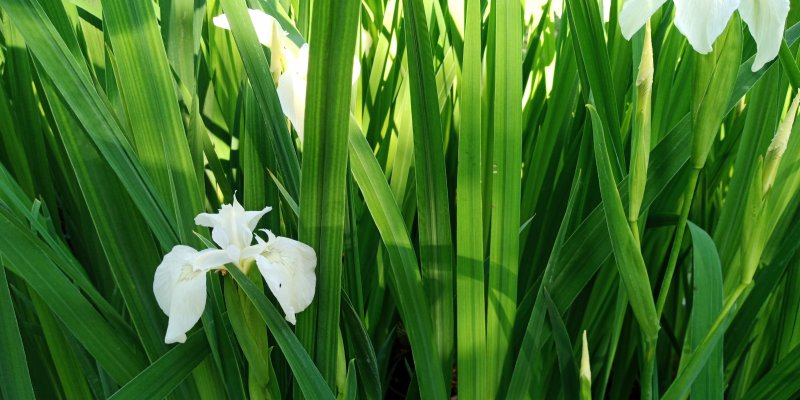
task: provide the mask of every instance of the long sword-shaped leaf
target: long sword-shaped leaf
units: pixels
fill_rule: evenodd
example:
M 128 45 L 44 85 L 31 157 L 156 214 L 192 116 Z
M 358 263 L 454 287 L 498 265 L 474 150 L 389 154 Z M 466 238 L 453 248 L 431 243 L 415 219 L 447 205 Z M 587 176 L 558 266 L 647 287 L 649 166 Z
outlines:
M 599 116 L 593 106 L 588 106 L 591 116 L 594 135 L 594 144 L 600 187 L 607 224 L 614 255 L 621 279 L 625 289 L 635 316 L 644 335 L 651 341 L 658 336 L 659 324 L 646 267 L 640 250 L 627 223 L 626 217 L 613 175 L 612 169 L 605 142 L 604 130 Z
M 129 343 L 129 339 L 113 329 L 79 291 L 54 264 L 40 241 L 2 208 L 0 208 L 0 237 L 5 238 L 0 244 L 0 253 L 4 258 L 6 267 L 27 282 L 47 304 L 70 331 L 117 383 L 125 383 L 146 366 L 144 355 Z
M 93 85 L 83 65 L 76 59 L 60 36 L 37 0 L 1 0 L 0 6 L 12 19 L 27 43 L 32 53 L 41 65 L 42 71 L 53 79 L 53 83 L 101 153 L 120 179 L 163 247 L 168 248 L 176 243 L 177 238 L 173 228 L 175 219 L 171 215 L 165 214 L 161 198 L 155 191 L 143 168 L 134 157 L 134 152 L 125 137 L 121 127 Z
M 0 259 L 0 322 L 0 350 L 4 354 L 0 364 L 0 391 L 4 398 L 26 400 L 35 398 L 22 340 L 8 285 L 5 269 Z
M 483 217 L 481 182 L 482 167 L 481 162 L 481 24 L 479 0 L 466 0 L 464 55 L 460 97 L 461 115 L 461 131 L 459 137 L 456 210 L 457 216 L 457 262 L 456 279 L 458 379 L 458 394 L 468 400 L 481 400 L 489 397 L 483 366 L 486 359 L 486 321 L 484 287 L 484 272 Z
M 176 346 L 157 360 L 110 397 L 115 400 L 133 400 L 147 398 L 152 399 L 163 398 L 171 393 L 197 366 L 209 354 L 210 350 L 204 331 L 200 330 L 192 334 L 185 343 Z
M 346 199 L 347 149 L 354 50 L 360 5 L 359 1 L 348 0 L 335 2 L 315 2 L 312 12 L 308 85 L 306 99 L 305 135 L 300 203 L 300 240 L 317 250 L 318 264 L 317 299 L 310 309 L 301 314 L 299 336 L 314 358 L 322 374 L 331 386 L 335 384 L 337 369 L 344 369 L 346 365 L 339 365 L 337 342 L 339 333 L 340 305 L 342 281 L 342 257 Z
M 424 291 L 416 257 L 400 210 L 383 173 L 367 141 L 353 121 L 351 125 L 349 144 L 352 172 L 374 220 L 390 258 L 389 279 L 395 299 L 410 340 L 421 398 L 429 399 L 444 398 L 446 391 L 441 370 L 441 362 L 435 349 L 435 341 L 428 300 Z
M 522 55 L 520 50 L 522 46 L 521 5 L 517 0 L 499 0 L 493 4 L 495 11 L 494 98 L 492 169 L 492 200 L 487 309 L 487 367 L 492 380 L 489 386 L 490 394 L 500 391 L 501 377 L 510 361 L 509 353 L 512 330 L 516 315 L 519 261 L 519 237 L 521 192 L 522 122 Z
M 135 2 L 103 1 L 104 27 L 112 45 L 118 77 L 118 84 L 126 109 L 138 157 L 155 184 L 155 188 L 166 202 L 164 208 L 173 214 L 179 239 L 183 242 L 190 240 L 194 215 L 203 210 L 202 192 L 198 186 L 200 171 L 195 170 L 181 117 L 169 64 L 152 4 L 145 2 Z
M 271 77 L 269 66 L 262 47 L 257 38 L 255 30 L 251 22 L 244 2 L 231 0 L 220 0 L 230 23 L 232 32 L 246 72 L 254 91 L 261 115 L 268 130 L 266 134 L 278 161 L 280 176 L 284 185 L 293 198 L 298 198 L 300 181 L 300 167 L 280 105 L 276 90 Z
M 601 120 L 607 128 L 605 132 L 606 140 L 610 140 L 612 170 L 616 177 L 620 176 L 625 164 L 620 131 L 620 124 L 617 107 L 618 101 L 615 94 L 609 55 L 597 2 L 592 0 L 567 0 L 569 21 L 581 77 L 582 89 L 586 103 L 590 103 L 590 92 L 598 111 Z
M 421 270 L 431 306 L 437 346 L 445 375 L 452 369 L 453 339 L 454 335 L 452 249 L 449 202 L 445 167 L 441 117 L 439 113 L 439 99 L 433 66 L 433 58 L 430 39 L 422 0 L 404 0 L 404 23 L 407 46 L 411 114 L 413 125 L 414 157 Z
M 800 380 L 796 379 L 800 371 L 800 346 L 798 346 L 778 363 L 741 397 L 745 399 L 760 400 L 783 400 L 796 399 L 800 389 Z
M 688 224 L 692 239 L 694 268 L 692 275 L 694 279 L 692 312 L 689 321 L 691 336 L 689 342 L 692 348 L 700 344 L 706 332 L 710 329 L 723 306 L 723 288 L 721 263 L 714 243 L 707 233 L 691 222 Z M 722 400 L 725 387 L 723 369 L 723 349 L 721 345 L 714 350 L 705 367 L 693 385 L 691 394 L 694 399 Z
M 158 262 L 158 249 L 141 217 L 133 206 L 130 197 L 122 190 L 122 185 L 92 145 L 88 136 L 69 111 L 53 87 L 49 78 L 45 78 L 43 84 L 49 100 L 50 110 L 57 125 L 74 174 L 85 202 L 116 286 L 121 294 L 144 348 L 152 361 L 166 351 L 163 339 L 165 321 L 152 294 L 153 273 Z
M 310 399 L 332 400 L 334 396 L 319 371 L 314 365 L 311 359 L 292 331 L 273 305 L 259 288 L 241 271 L 234 266 L 227 269 L 253 304 L 275 339 L 278 346 L 281 350 L 293 372 L 303 395 Z

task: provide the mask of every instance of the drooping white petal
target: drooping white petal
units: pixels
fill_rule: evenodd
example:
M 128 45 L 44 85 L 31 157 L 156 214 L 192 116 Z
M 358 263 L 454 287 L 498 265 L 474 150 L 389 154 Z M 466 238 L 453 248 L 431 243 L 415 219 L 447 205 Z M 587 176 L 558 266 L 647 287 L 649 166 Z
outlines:
M 619 21 L 621 32 L 626 39 L 630 40 L 635 33 L 639 31 L 652 16 L 667 0 L 627 0 L 624 4 L 619 15 Z
M 206 298 L 206 279 L 204 270 L 197 271 L 194 267 L 194 262 L 198 254 L 196 250 L 187 246 L 175 246 L 172 251 L 165 256 L 155 273 L 153 289 L 160 308 L 170 317 L 164 343 L 186 342 L 186 334 L 197 322 L 200 318 L 204 309 Z
M 287 68 L 283 75 L 278 79 L 277 91 L 283 112 L 292 124 L 302 142 L 304 135 L 305 104 L 307 87 L 307 79 L 309 48 L 307 43 L 300 48 L 297 56 L 287 60 Z
M 242 249 L 250 245 L 252 241 L 253 231 L 259 220 L 262 216 L 272 209 L 267 207 L 259 211 L 246 212 L 234 196 L 233 204 L 223 204 L 218 213 L 214 214 L 203 213 L 198 215 L 195 219 L 195 224 L 212 228 L 212 239 L 223 249 L 227 249 L 232 246 Z
M 186 267 L 182 270 L 178 281 L 175 286 L 170 310 L 168 327 L 165 339 L 166 344 L 178 342 L 182 343 L 186 341 L 186 334 L 200 319 L 204 309 L 206 300 L 206 272 L 194 272 L 190 267 Z
M 747 25 L 757 45 L 756 57 L 752 67 L 753 72 L 757 71 L 778 55 L 790 6 L 788 0 L 741 0 L 739 11 L 741 17 Z
M 281 40 L 288 35 L 283 29 L 278 21 L 274 17 L 259 10 L 249 9 L 249 15 L 256 31 L 259 42 L 266 46 L 272 46 L 275 32 L 279 35 L 278 40 Z M 231 30 L 227 15 L 223 14 L 213 18 L 214 25 L 222 29 Z
M 256 262 L 259 270 L 271 291 L 278 301 L 285 315 L 286 320 L 293 324 L 296 324 L 295 314 L 301 312 L 311 304 L 315 293 L 316 282 L 315 269 L 317 261 L 316 253 L 309 245 L 284 237 L 277 237 L 268 241 L 266 250 L 261 255 L 256 257 Z
M 182 268 L 187 265 L 191 266 L 194 259 L 198 253 L 194 248 L 188 246 L 178 245 L 163 257 L 162 261 L 156 270 L 154 278 L 153 291 L 159 306 L 165 314 L 169 315 L 174 287 L 177 282 Z
M 740 0 L 674 0 L 676 10 L 675 14 L 674 23 L 677 28 L 686 38 L 695 51 L 701 54 L 706 54 L 712 51 L 712 47 L 715 41 L 724 30 L 732 15 L 739 5 Z

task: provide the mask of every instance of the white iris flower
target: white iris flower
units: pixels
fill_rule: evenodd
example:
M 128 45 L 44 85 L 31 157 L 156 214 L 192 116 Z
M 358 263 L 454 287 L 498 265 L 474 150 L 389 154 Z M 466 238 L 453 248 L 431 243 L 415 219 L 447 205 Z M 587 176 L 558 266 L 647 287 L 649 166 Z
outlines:
M 747 25 L 757 45 L 757 54 L 751 70 L 757 71 L 778 55 L 789 10 L 789 0 L 673 0 L 675 5 L 675 25 L 698 53 L 707 54 L 712 50 L 713 43 L 724 30 L 734 11 L 738 10 L 741 17 Z M 624 5 L 619 16 L 621 30 L 626 39 L 630 39 L 667 0 L 628 0 Z
M 261 217 L 272 209 L 267 207 L 259 211 L 246 211 L 235 198 L 233 204 L 224 204 L 217 214 L 201 213 L 195 219 L 195 224 L 212 228 L 212 239 L 220 248 L 211 248 L 200 251 L 185 245 L 175 246 L 163 259 L 155 273 L 153 288 L 158 304 L 169 318 L 165 343 L 185 342 L 187 333 L 199 320 L 204 310 L 206 299 L 206 273 L 213 270 L 225 270 L 225 264 L 231 264 L 246 272 L 254 262 L 283 310 L 287 321 L 296 324 L 295 315 L 309 306 L 315 294 L 316 280 L 315 271 L 317 260 L 315 251 L 305 244 L 285 237 L 277 237 L 267 230 L 268 242 L 253 233 Z M 254 237 L 257 243 L 252 244 Z
M 299 47 L 290 39 L 278 21 L 273 17 L 259 10 L 249 9 L 249 15 L 254 26 L 260 43 L 270 48 L 272 54 L 271 71 L 277 84 L 277 91 L 282 110 L 291 123 L 302 143 L 304 134 L 305 105 L 309 57 L 309 47 L 307 43 Z M 230 30 L 230 26 L 226 15 L 223 14 L 213 18 L 213 24 L 220 28 Z M 360 64 L 356 56 L 353 67 L 352 84 L 356 83 L 361 72 Z

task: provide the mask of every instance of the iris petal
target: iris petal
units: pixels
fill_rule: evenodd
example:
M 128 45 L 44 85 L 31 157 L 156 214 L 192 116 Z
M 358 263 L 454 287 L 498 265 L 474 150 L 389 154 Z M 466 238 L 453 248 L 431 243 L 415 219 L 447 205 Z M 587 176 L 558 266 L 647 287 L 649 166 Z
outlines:
M 652 16 L 667 0 L 627 0 L 624 4 L 619 16 L 619 22 L 621 31 L 624 37 L 628 40 L 645 25 L 645 24 Z
M 169 322 L 165 339 L 165 343 L 185 342 L 187 333 L 199 320 L 204 308 L 206 299 L 206 283 L 205 270 L 195 270 L 194 263 L 199 253 L 191 247 L 179 245 L 174 247 L 165 257 L 157 268 L 154 279 L 153 290 L 159 306 L 169 318 Z
M 715 41 L 725 29 L 733 13 L 739 5 L 740 0 L 674 0 L 676 10 L 675 14 L 674 23 L 677 28 L 687 39 L 694 50 L 701 54 L 706 54 L 712 51 L 712 47 Z
M 314 250 L 306 244 L 284 237 L 276 237 L 268 242 L 266 251 L 255 258 L 259 270 L 271 291 L 278 301 L 285 314 L 285 319 L 294 325 L 296 322 L 295 314 L 301 312 L 311 304 L 315 293 L 316 281 L 315 271 L 317 260 Z
M 755 60 L 752 66 L 752 71 L 757 71 L 778 55 L 789 10 L 790 5 L 788 0 L 741 0 L 739 11 L 740 15 L 748 27 L 757 45 L 757 51 Z

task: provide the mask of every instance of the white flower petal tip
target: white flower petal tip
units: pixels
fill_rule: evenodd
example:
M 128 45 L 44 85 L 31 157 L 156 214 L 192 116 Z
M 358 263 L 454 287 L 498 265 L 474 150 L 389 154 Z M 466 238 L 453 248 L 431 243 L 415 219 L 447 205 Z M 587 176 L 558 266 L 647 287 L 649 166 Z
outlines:
M 232 204 L 223 204 L 217 214 L 202 213 L 196 216 L 195 223 L 198 225 L 212 228 L 212 238 L 221 248 L 226 249 L 233 246 L 243 249 L 249 246 L 253 238 L 253 232 L 258 222 L 267 212 L 272 211 L 270 206 L 258 211 L 246 211 L 241 205 L 235 197 Z
M 667 0 L 627 0 L 624 4 L 619 14 L 619 23 L 621 31 L 626 40 L 630 40 L 634 34 L 640 30 L 652 16 Z
M 777 57 L 782 42 L 784 29 L 790 6 L 789 0 L 741 0 L 739 11 L 741 17 L 746 24 L 757 45 L 756 57 L 752 67 L 753 72 L 760 70 L 766 63 Z
M 157 268 L 154 279 L 153 290 L 159 306 L 169 318 L 168 326 L 165 338 L 165 343 L 183 343 L 186 339 L 186 334 L 199 320 L 204 310 L 206 299 L 206 284 L 205 271 L 195 271 L 194 264 L 198 252 L 191 247 L 178 245 L 174 247 L 164 258 Z
M 315 270 L 317 262 L 317 257 L 314 249 L 304 243 L 283 237 L 274 237 L 267 242 L 266 249 L 261 255 L 256 257 L 257 267 L 267 283 L 270 290 L 278 301 L 285 315 L 286 320 L 292 324 L 296 324 L 295 314 L 303 311 L 310 305 L 314 298 L 316 286 L 316 279 Z
M 256 32 L 259 42 L 263 45 L 272 47 L 274 38 L 273 34 L 277 33 L 279 41 L 288 35 L 279 23 L 274 17 L 259 10 L 249 9 L 249 15 Z M 213 24 L 218 27 L 227 30 L 231 29 L 229 21 L 224 13 L 212 19 Z
M 740 0 L 674 0 L 676 10 L 674 21 L 675 26 L 686 38 L 695 51 L 701 54 L 706 54 L 712 51 L 713 44 L 726 27 L 733 13 L 739 6 Z

